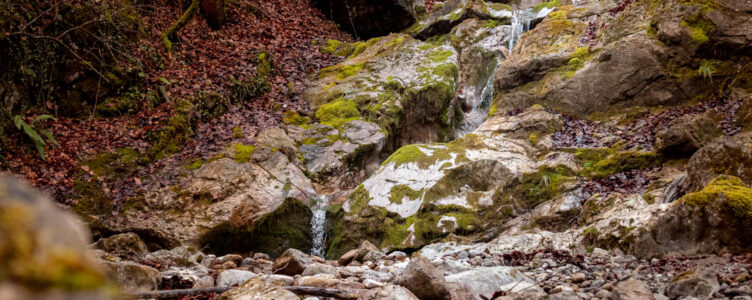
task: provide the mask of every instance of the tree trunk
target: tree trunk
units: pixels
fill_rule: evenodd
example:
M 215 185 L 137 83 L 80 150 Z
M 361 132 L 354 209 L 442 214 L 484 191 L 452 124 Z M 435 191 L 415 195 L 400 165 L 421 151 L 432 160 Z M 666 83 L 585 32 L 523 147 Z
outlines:
M 220 29 L 224 25 L 226 21 L 225 4 L 225 0 L 201 0 L 200 8 L 201 14 L 206 20 L 208 24 L 211 28 L 216 30 Z

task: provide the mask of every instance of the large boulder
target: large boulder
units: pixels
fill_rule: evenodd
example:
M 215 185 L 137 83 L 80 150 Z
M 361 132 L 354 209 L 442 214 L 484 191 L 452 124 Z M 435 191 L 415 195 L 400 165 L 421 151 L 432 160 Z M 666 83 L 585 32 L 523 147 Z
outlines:
M 399 284 L 407 288 L 420 299 L 452 299 L 447 288 L 447 283 L 443 275 L 429 260 L 424 257 L 412 258 L 408 264 L 402 275 L 398 280 Z
M 671 299 L 680 299 L 693 297 L 699 299 L 709 299 L 713 297 L 716 292 L 721 288 L 716 277 L 716 274 L 709 270 L 695 271 L 690 270 L 674 277 L 666 288 L 666 295 Z
M 299 250 L 295 249 L 288 249 L 278 258 L 274 262 L 273 269 L 275 274 L 280 274 L 287 275 L 291 276 L 298 275 L 304 272 L 307 266 L 311 265 L 313 262 L 312 258 L 308 255 Z
M 472 299 L 480 300 L 492 298 L 497 292 L 501 291 L 509 294 L 518 293 L 523 291 L 540 293 L 542 291 L 535 282 L 528 278 L 520 272 L 512 267 L 477 267 L 470 270 L 450 275 L 446 277 L 447 281 L 459 284 L 468 290 L 467 294 L 472 295 Z
M 144 254 L 148 251 L 146 244 L 141 240 L 137 234 L 133 233 L 125 233 L 119 234 L 98 240 L 95 244 L 97 248 L 114 255 L 127 258 L 136 256 L 140 256 Z
M 442 45 L 436 45 L 423 42 L 404 34 L 393 34 L 388 36 L 363 42 L 357 45 L 348 59 L 344 62 L 321 70 L 303 96 L 316 110 L 316 117 L 321 124 L 331 126 L 340 131 L 344 130 L 344 125 L 350 121 L 360 119 L 376 123 L 385 131 L 388 138 L 386 150 L 390 151 L 402 145 L 418 142 L 434 142 L 448 137 L 454 120 L 459 117 L 454 99 L 458 73 L 457 54 L 453 47 Z
M 99 263 L 105 270 L 109 278 L 123 287 L 124 291 L 131 294 L 136 293 L 157 290 L 162 280 L 162 277 L 159 271 L 151 267 L 128 261 L 114 260 L 116 261 L 103 261 Z
M 634 278 L 630 278 L 617 284 L 614 288 L 612 292 L 612 299 L 619 300 L 653 300 L 653 295 L 648 284 L 643 281 Z
M 110 292 L 105 275 L 87 251 L 90 240 L 89 232 L 75 216 L 69 212 L 58 209 L 49 198 L 34 190 L 21 181 L 0 175 L 0 271 L 0 294 L 5 299 L 109 299 L 115 296 Z
M 692 192 L 700 190 L 718 175 L 729 175 L 738 177 L 747 184 L 752 184 L 752 132 L 745 132 L 732 137 L 726 136 L 718 138 L 696 152 L 690 159 L 687 165 L 688 174 L 688 178 L 685 184 L 685 190 Z

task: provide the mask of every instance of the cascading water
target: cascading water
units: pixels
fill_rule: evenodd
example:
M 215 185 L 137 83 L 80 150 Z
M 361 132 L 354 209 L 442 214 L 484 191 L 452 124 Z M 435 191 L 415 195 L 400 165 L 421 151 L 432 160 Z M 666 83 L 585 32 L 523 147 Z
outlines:
M 481 92 L 481 96 L 476 99 L 470 99 L 470 103 L 473 105 L 472 109 L 464 115 L 465 122 L 458 131 L 459 136 L 462 136 L 473 131 L 476 128 L 484 121 L 493 99 L 494 82 L 493 84 L 495 71 L 499 64 L 497 60 Z
M 511 53 L 513 48 L 519 41 L 524 33 L 530 29 L 531 23 L 535 15 L 532 11 L 528 10 L 516 10 L 512 12 L 511 23 L 511 27 L 508 45 L 509 52 Z
M 321 257 L 324 257 L 325 253 L 325 242 L 326 209 L 329 199 L 329 197 L 325 195 L 320 195 L 311 206 L 312 213 L 311 226 L 312 238 L 313 236 L 311 254 Z

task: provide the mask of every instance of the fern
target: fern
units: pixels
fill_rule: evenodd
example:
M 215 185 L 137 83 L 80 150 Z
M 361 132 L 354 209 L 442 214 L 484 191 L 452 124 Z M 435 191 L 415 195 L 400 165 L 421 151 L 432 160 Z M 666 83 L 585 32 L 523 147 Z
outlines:
M 713 79 L 713 74 L 714 74 L 716 70 L 716 66 L 718 63 L 717 61 L 709 60 L 702 60 L 701 64 L 698 70 L 699 75 L 700 75 L 705 79 L 712 83 Z
M 57 147 L 59 144 L 51 132 L 43 127 L 44 123 L 49 120 L 58 120 L 51 115 L 40 115 L 34 119 L 31 125 L 24 121 L 20 115 L 16 115 L 13 119 L 15 127 L 30 139 L 33 147 L 38 153 L 42 159 L 46 161 L 45 149 L 46 143 L 44 137 Z

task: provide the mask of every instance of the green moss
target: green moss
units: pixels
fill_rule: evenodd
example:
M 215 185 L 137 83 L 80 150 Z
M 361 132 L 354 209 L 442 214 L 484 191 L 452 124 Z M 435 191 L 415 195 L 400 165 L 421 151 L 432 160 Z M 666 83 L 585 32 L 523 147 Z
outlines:
M 544 8 L 552 8 L 556 7 L 561 6 L 561 0 L 552 0 L 554 1 L 543 2 L 536 5 L 533 9 L 536 12 L 540 11 Z
M 231 100 L 234 102 L 244 102 L 256 97 L 262 96 L 271 90 L 271 86 L 270 79 L 275 71 L 274 64 L 269 53 L 263 51 L 256 56 L 255 64 L 256 72 L 254 76 L 238 80 L 232 76 L 228 77 L 232 84 L 232 95 Z
M 331 102 L 321 105 L 316 112 L 316 118 L 319 119 L 321 124 L 328 125 L 336 128 L 340 128 L 348 122 L 359 119 L 362 117 L 357 107 L 356 102 L 342 98 L 338 98 Z
M 745 185 L 741 179 L 733 176 L 721 175 L 714 179 L 701 191 L 685 195 L 682 199 L 686 204 L 697 206 L 719 205 L 723 205 L 729 208 L 737 218 L 747 221 L 752 220 L 752 189 Z
M 599 161 L 590 167 L 585 167 L 581 173 L 584 175 L 594 178 L 603 178 L 610 175 L 631 170 L 647 168 L 660 165 L 662 161 L 662 157 L 658 154 L 653 152 L 623 151 L 614 153 L 604 159 Z
M 348 59 L 353 58 L 358 55 L 362 53 L 367 49 L 369 45 L 365 42 L 355 42 L 357 43 L 353 43 L 354 50 L 353 50 L 352 54 L 348 56 Z
M 338 65 L 325 68 L 320 71 L 319 78 L 321 79 L 333 76 L 337 79 L 341 80 L 345 79 L 354 75 L 360 71 L 364 68 L 364 64 L 356 64 L 352 65 Z
M 140 155 L 136 150 L 129 148 L 121 148 L 111 152 L 101 152 L 89 160 L 84 161 L 83 164 L 98 176 L 109 177 L 122 177 L 127 176 L 133 173 L 139 165 Z
M 524 174 L 518 185 L 515 185 L 513 189 L 515 194 L 521 196 L 524 201 L 523 205 L 530 209 L 542 203 L 553 199 L 561 193 L 562 184 L 573 179 L 575 173 L 569 168 L 562 166 L 557 166 L 555 169 L 548 166 L 543 166 L 533 173 Z
M 386 160 L 381 165 L 386 165 L 390 163 L 394 163 L 395 167 L 408 163 L 416 163 L 419 167 L 424 169 L 440 161 L 446 161 L 451 159 L 455 155 L 454 162 L 456 163 L 468 160 L 464 153 L 469 149 L 480 149 L 486 146 L 478 135 L 468 134 L 447 144 L 442 144 L 446 147 L 430 148 L 433 154 L 429 155 L 421 151 L 419 147 L 426 147 L 428 146 L 409 145 L 401 147 Z
M 108 98 L 104 101 L 96 106 L 96 111 L 98 115 L 110 117 L 136 113 L 139 110 L 141 101 L 141 92 L 138 86 L 134 86 L 123 92 L 122 92 L 117 96 Z
M 238 226 L 226 223 L 212 229 L 200 238 L 200 244 L 206 252 L 219 254 L 257 252 L 266 253 L 274 257 L 281 255 L 286 249 L 293 248 L 306 252 L 311 250 L 311 235 L 310 222 L 312 215 L 310 208 L 296 199 L 288 198 L 272 212 L 262 217 L 253 223 Z
M 253 145 L 246 145 L 242 144 L 238 143 L 240 144 L 235 144 L 233 151 L 234 156 L 234 160 L 239 163 L 246 163 L 250 161 L 251 161 L 251 157 L 252 155 L 255 151 L 256 147 Z
M 196 170 L 202 167 L 204 163 L 204 160 L 202 159 L 195 159 L 193 162 L 185 167 L 188 170 Z
M 425 28 L 425 25 L 424 25 L 419 22 L 415 22 L 413 25 L 404 31 L 407 34 L 411 35 L 415 35 Z
M 506 10 L 507 11 L 513 11 L 513 9 L 510 5 L 502 3 L 490 3 L 489 5 L 491 9 L 498 11 Z
M 284 117 L 283 122 L 286 124 L 299 126 L 304 128 L 312 123 L 312 121 L 310 117 L 302 116 L 296 112 L 294 111 L 288 111 L 284 113 Z
M 392 203 L 401 204 L 404 198 L 409 198 L 407 199 L 412 200 L 419 199 L 422 195 L 424 191 L 416 191 L 412 189 L 407 185 L 401 184 L 403 185 L 398 185 L 393 187 L 390 193 L 390 198 L 389 198 Z
M 405 37 L 399 37 L 386 43 L 384 47 L 389 48 L 398 47 L 405 43 Z
M 165 127 L 157 133 L 150 139 L 154 141 L 146 155 L 153 161 L 158 160 L 175 153 L 179 151 L 183 144 L 189 140 L 193 135 L 196 122 L 194 105 L 186 100 L 180 100 L 175 103 L 173 115 L 168 121 Z
M 321 52 L 323 53 L 332 54 L 334 53 L 340 48 L 341 42 L 337 40 L 336 40 L 331 39 L 327 40 L 326 45 L 321 48 Z
M 576 71 L 584 67 L 584 62 L 588 59 L 589 55 L 589 49 L 586 47 L 578 47 L 573 54 L 571 59 L 569 60 L 563 77 L 566 78 L 564 79 L 573 77 Z
M 712 22 L 704 18 L 700 14 L 682 21 L 680 25 L 689 30 L 691 37 L 696 44 L 701 45 L 709 41 L 708 32 L 712 31 L 715 28 Z
M 528 141 L 529 141 L 531 145 L 535 146 L 540 140 L 538 133 L 534 132 L 528 136 Z
M 370 201 L 370 196 L 368 192 L 362 184 L 355 189 L 351 193 L 348 199 L 350 206 L 350 210 L 352 214 L 357 214 L 361 211 L 367 206 Z
M 440 63 L 444 62 L 455 53 L 449 50 L 441 49 L 440 50 L 434 51 L 428 54 L 427 59 L 434 63 Z
M 567 13 L 564 11 L 557 11 L 550 13 L 547 17 L 552 19 L 556 19 L 563 20 L 567 19 Z

